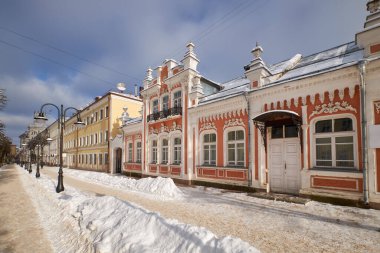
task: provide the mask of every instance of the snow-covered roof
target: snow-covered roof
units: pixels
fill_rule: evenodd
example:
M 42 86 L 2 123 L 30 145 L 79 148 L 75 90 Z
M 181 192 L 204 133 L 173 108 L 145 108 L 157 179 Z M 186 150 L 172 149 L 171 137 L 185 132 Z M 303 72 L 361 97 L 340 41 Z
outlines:
M 124 122 L 123 121 L 123 126 L 124 126 L 128 125 L 142 122 L 142 117 L 136 117 L 138 118 L 133 118 L 129 119 Z
M 301 57 L 294 67 L 290 69 L 285 69 L 283 74 L 279 79 L 267 84 L 269 85 L 287 80 L 298 78 L 333 69 L 340 68 L 356 63 L 363 58 L 363 52 L 354 42 L 350 42 L 318 53 L 304 57 Z M 274 74 L 280 73 L 280 69 L 284 66 L 288 65 L 292 59 L 270 66 L 269 69 L 274 72 L 271 73 Z
M 241 77 L 234 79 L 225 83 L 220 84 L 223 88 L 219 91 L 213 94 L 204 97 L 200 99 L 199 104 L 205 104 L 211 101 L 214 101 L 241 94 L 249 90 L 249 89 L 248 85 L 250 81 L 246 78 L 244 77 Z

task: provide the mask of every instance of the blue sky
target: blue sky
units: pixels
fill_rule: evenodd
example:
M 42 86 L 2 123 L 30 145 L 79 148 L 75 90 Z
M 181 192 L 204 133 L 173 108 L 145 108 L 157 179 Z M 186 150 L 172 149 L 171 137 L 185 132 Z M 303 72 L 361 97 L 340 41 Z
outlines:
M 173 58 L 180 61 L 185 53 L 187 43 L 192 40 L 196 46 L 195 50 L 200 60 L 199 69 L 202 75 L 219 82 L 223 82 L 243 75 L 243 68 L 252 58 L 250 51 L 258 41 L 264 50 L 262 57 L 267 64 L 273 64 L 291 57 L 296 54 L 309 55 L 354 40 L 356 32 L 361 31 L 367 14 L 364 0 L 321 0 L 317 1 L 297 0 L 238 0 L 234 1 L 220 0 L 190 0 L 186 1 L 166 0 L 157 1 L 149 0 L 132 1 L 122 0 L 68 0 L 62 1 L 40 0 L 29 1 L 15 0 L 5 0 L 0 2 L 0 88 L 5 88 L 9 103 L 0 114 L 0 118 L 6 125 L 6 133 L 18 144 L 18 137 L 33 120 L 33 112 L 46 102 L 53 102 L 58 105 L 81 107 L 87 104 L 97 96 L 115 88 L 117 83 L 122 82 L 127 83 L 127 92 L 132 92 L 134 84 L 141 85 L 148 66 L 154 68 L 162 63 L 164 59 Z

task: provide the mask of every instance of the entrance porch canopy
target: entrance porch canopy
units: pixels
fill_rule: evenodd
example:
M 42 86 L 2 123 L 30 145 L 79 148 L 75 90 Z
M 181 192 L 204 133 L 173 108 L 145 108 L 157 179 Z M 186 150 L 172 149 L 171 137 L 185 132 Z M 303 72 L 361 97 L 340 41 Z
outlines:
M 272 111 L 267 111 L 260 114 L 256 116 L 251 120 L 253 120 L 253 124 L 260 130 L 263 140 L 264 144 L 265 149 L 266 147 L 266 128 L 270 126 L 273 126 L 281 124 L 293 124 L 297 126 L 299 131 L 302 120 L 299 114 L 295 112 L 287 110 L 270 110 Z

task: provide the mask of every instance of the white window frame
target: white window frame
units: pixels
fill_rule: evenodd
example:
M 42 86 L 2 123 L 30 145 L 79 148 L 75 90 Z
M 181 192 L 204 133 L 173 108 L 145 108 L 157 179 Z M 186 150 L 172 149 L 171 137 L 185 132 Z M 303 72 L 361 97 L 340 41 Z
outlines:
M 153 164 L 157 164 L 158 162 L 158 141 L 155 137 L 155 139 L 150 140 L 150 149 L 151 147 L 150 154 L 150 163 Z M 153 142 L 156 142 L 156 146 L 154 148 L 153 146 Z
M 135 147 L 136 153 L 135 151 L 136 157 L 135 159 L 136 163 L 141 163 L 142 161 L 142 141 L 140 140 L 136 140 L 135 143 Z M 138 147 L 138 143 L 140 143 L 140 147 Z
M 170 148 L 169 141 L 169 140 L 166 136 L 165 138 L 161 138 L 160 141 L 160 150 L 161 154 L 160 161 L 161 164 L 168 164 L 169 162 L 169 146 Z M 164 150 L 163 141 L 166 140 L 167 142 L 166 151 Z M 166 155 L 166 160 L 164 160 L 164 152 Z
M 235 127 L 229 127 L 225 129 L 224 130 L 224 166 L 229 167 L 246 167 L 246 160 L 247 156 L 246 149 L 246 132 L 244 128 L 245 127 L 237 126 Z M 228 141 L 228 133 L 233 131 L 243 131 L 244 138 L 243 141 Z M 237 162 L 237 151 L 236 144 L 240 143 L 243 142 L 243 146 L 244 158 L 243 165 L 238 165 Z M 235 144 L 235 164 L 229 164 L 228 157 L 228 144 L 230 143 Z
M 218 155 L 218 151 L 217 146 L 218 148 L 217 132 L 213 130 L 206 130 L 202 132 L 200 136 L 200 140 L 199 142 L 201 145 L 201 150 L 200 154 L 201 158 L 201 164 L 205 166 L 216 166 L 217 162 Z M 205 164 L 204 149 L 205 144 L 204 140 L 204 136 L 210 134 L 214 134 L 216 135 L 216 139 L 215 142 L 213 142 L 206 145 L 214 144 L 215 144 L 215 164 Z M 211 153 L 209 149 L 209 151 L 209 156 Z
M 169 153 L 170 151 L 172 155 L 171 160 L 171 164 L 176 165 L 181 165 L 182 163 L 182 158 L 183 144 L 183 140 L 181 135 L 173 135 L 170 142 L 170 148 L 171 146 Z M 175 157 L 176 147 L 180 146 L 178 147 L 180 147 L 179 154 L 180 154 L 180 158 L 179 161 L 176 162 Z M 181 140 L 181 144 L 180 145 L 176 145 L 175 143 L 175 139 L 178 138 Z
M 310 138 L 311 142 L 310 145 L 310 149 L 312 161 L 312 166 L 318 168 L 328 168 L 335 169 L 335 168 L 351 170 L 358 170 L 358 148 L 357 124 L 356 117 L 351 114 L 336 114 L 338 115 L 321 116 L 313 119 L 310 123 L 311 129 L 310 134 Z M 354 163 L 354 167 L 350 167 L 336 166 L 336 148 L 335 137 L 348 137 L 353 136 L 353 147 Z M 332 120 L 332 128 L 334 128 L 334 120 L 342 118 L 350 118 L 352 121 L 352 131 L 347 131 L 324 133 L 316 133 L 316 123 L 319 121 L 328 120 Z M 324 166 L 316 165 L 317 160 L 316 157 L 316 139 L 319 138 L 324 138 L 331 137 L 332 162 L 332 166 Z
M 159 111 L 159 100 L 160 99 L 156 98 L 152 100 L 152 113 L 158 113 Z M 155 103 L 156 101 L 157 105 L 155 107 Z M 156 107 L 156 111 L 155 109 Z
M 172 107 L 171 105 L 172 108 L 177 107 L 182 107 L 183 98 L 182 100 L 182 98 L 183 94 L 182 89 L 177 89 L 179 90 L 175 90 L 171 93 L 173 94 L 172 97 L 172 105 L 171 103 Z M 175 98 L 175 94 L 179 92 L 181 92 L 181 96 L 177 98 Z M 180 103 L 178 105 L 178 101 L 179 99 Z
M 170 100 L 169 95 L 170 94 L 166 93 L 162 95 L 161 100 L 161 110 L 164 111 L 162 110 L 168 110 L 169 108 L 169 98 Z M 167 97 L 166 109 L 164 107 L 164 98 Z
M 127 159 L 128 163 L 132 163 L 133 161 L 133 143 L 132 141 L 128 141 L 127 144 Z

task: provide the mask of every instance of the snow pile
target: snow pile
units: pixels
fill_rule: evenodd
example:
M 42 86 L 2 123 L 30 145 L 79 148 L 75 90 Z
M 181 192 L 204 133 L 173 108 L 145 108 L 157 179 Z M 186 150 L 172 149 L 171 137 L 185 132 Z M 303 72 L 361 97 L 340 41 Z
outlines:
M 71 176 L 75 178 L 82 179 L 89 182 L 103 185 L 124 190 L 128 190 L 141 192 L 153 194 L 160 197 L 164 198 L 168 197 L 174 199 L 181 199 L 183 195 L 182 191 L 177 187 L 171 178 L 164 178 L 160 177 L 154 178 L 145 178 L 137 180 L 123 176 L 108 175 L 108 174 L 96 172 L 82 171 L 69 169 L 65 169 L 63 173 Z
M 55 191 L 55 182 L 43 175 L 37 180 L 34 175 L 25 173 L 22 178 L 23 182 L 35 204 L 44 226 L 56 252 L 189 252 L 260 252 L 255 248 L 238 238 L 226 237 L 219 238 L 207 229 L 181 223 L 175 220 L 168 220 L 158 214 L 113 197 L 97 197 L 80 192 L 70 187 L 66 187 L 65 191 L 58 194 Z

